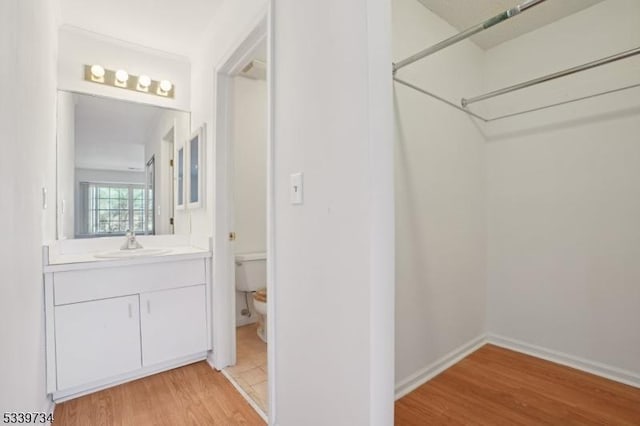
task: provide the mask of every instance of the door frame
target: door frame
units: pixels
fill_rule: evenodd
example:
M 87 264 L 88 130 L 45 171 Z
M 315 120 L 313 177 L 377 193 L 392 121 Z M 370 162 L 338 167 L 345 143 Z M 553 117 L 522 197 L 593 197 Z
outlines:
M 173 119 L 171 127 L 167 130 L 162 138 L 161 142 L 163 158 L 167 157 L 164 161 L 160 168 L 163 170 L 161 178 L 161 184 L 167 185 L 167 200 L 163 201 L 166 206 L 166 214 L 161 211 L 161 215 L 166 215 L 166 219 L 169 223 L 167 229 L 171 235 L 175 234 L 175 225 L 171 223 L 171 219 L 175 219 L 176 182 L 177 178 L 175 163 L 176 143 L 177 120 Z M 165 173 L 164 167 L 167 168 Z M 169 133 L 172 136 L 169 138 Z
M 267 44 L 267 182 L 265 189 L 267 193 L 267 238 L 266 242 L 267 264 L 267 290 L 270 296 L 267 307 L 268 355 L 268 415 L 270 424 L 276 424 L 276 381 L 275 368 L 276 364 L 275 301 L 275 237 L 274 215 L 275 197 L 274 172 L 273 101 L 274 86 L 273 71 L 273 31 L 272 2 L 268 0 L 268 5 L 241 39 L 233 47 L 221 62 L 221 66 L 216 69 L 214 75 L 215 99 L 215 131 L 214 156 L 215 160 L 214 193 L 214 246 L 212 310 L 213 316 L 213 354 L 209 361 L 218 371 L 236 363 L 235 254 L 228 234 L 234 231 L 233 168 L 233 78 L 240 70 L 247 58 L 259 44 L 266 40 Z

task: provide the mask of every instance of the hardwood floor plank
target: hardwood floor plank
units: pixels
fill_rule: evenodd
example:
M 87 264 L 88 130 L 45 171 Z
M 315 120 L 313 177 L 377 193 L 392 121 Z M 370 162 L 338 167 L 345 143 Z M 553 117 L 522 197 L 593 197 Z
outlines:
M 579 424 L 587 425 L 596 423 L 582 413 L 575 413 L 570 406 L 532 388 L 527 381 L 521 382 L 510 376 L 503 375 L 494 367 L 488 367 L 481 363 L 470 362 L 466 367 L 474 370 L 474 377 L 467 379 L 475 385 L 483 387 L 489 386 L 502 394 L 502 399 L 508 399 L 509 403 L 503 406 L 508 410 L 514 409 L 519 410 L 525 408 L 527 412 L 535 419 L 549 423 L 561 419 L 568 425 L 574 420 L 579 420 Z M 461 370 L 452 372 L 454 377 L 462 374 Z
M 536 391 L 556 401 L 573 406 L 582 406 L 581 410 L 599 424 L 608 418 L 610 412 L 615 411 L 619 419 L 634 423 L 640 414 L 640 402 L 637 396 L 633 398 L 629 390 L 634 388 L 598 377 L 590 374 L 525 355 L 521 355 L 521 365 L 516 364 L 512 354 L 499 353 L 502 358 L 506 355 L 510 358 L 508 362 L 493 362 L 482 367 L 483 361 L 478 362 L 478 368 L 500 368 L 496 374 L 503 375 L 506 379 Z
M 556 425 L 560 426 L 583 425 L 640 425 L 640 389 L 625 385 L 574 369 L 491 345 L 485 345 L 477 351 L 396 402 L 395 424 L 400 426 L 435 425 Z
M 142 426 L 151 425 L 169 426 L 192 425 L 197 426 L 262 425 L 266 424 L 221 373 L 214 371 L 205 361 L 144 378 L 56 405 L 54 424 L 58 426 Z

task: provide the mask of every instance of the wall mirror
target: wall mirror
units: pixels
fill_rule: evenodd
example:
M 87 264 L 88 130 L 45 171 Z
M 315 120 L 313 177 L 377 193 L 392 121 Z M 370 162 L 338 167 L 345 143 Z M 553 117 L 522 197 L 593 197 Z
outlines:
M 57 234 L 59 239 L 88 238 L 124 235 L 128 229 L 144 235 L 183 233 L 184 213 L 177 206 L 184 205 L 185 182 L 184 177 L 185 148 L 190 134 L 190 114 L 186 112 L 91 95 L 59 91 L 57 115 Z

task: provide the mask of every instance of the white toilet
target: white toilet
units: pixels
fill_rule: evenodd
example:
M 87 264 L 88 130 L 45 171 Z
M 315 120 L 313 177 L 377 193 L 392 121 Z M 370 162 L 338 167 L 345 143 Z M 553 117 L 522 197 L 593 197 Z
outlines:
M 240 291 L 253 293 L 253 305 L 258 315 L 258 322 L 257 335 L 265 342 L 267 342 L 267 323 L 266 319 L 267 311 L 266 276 L 266 253 L 250 253 L 246 254 L 238 254 L 235 256 L 236 270 L 236 289 Z

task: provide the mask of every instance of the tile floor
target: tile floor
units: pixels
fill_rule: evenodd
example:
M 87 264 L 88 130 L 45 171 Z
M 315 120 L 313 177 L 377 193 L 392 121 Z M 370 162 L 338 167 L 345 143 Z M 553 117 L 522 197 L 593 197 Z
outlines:
M 267 413 L 267 344 L 262 341 L 256 334 L 257 324 L 251 324 L 237 328 L 237 362 L 235 366 L 228 367 L 226 370 L 235 380 L 246 393 Z

